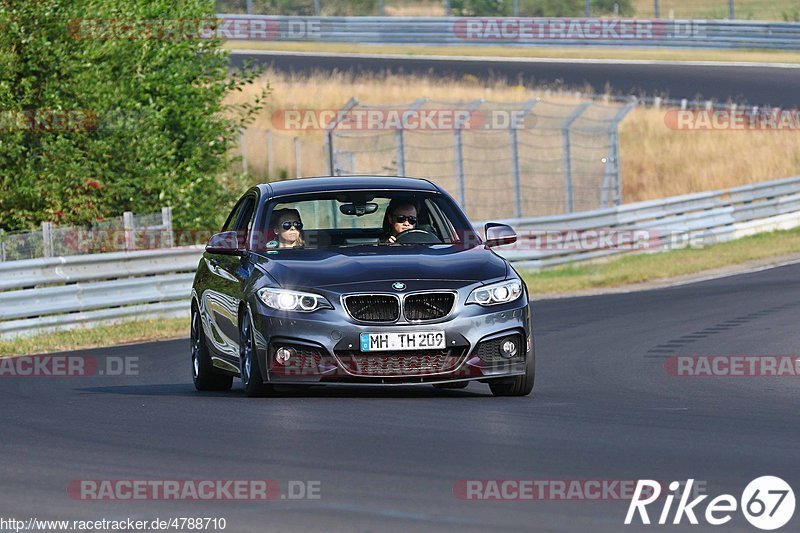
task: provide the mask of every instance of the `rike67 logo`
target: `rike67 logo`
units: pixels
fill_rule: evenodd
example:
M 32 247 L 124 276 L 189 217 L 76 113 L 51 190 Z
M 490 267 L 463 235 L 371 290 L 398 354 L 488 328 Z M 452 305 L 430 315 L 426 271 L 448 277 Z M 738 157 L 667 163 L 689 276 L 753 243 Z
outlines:
M 792 518 L 795 508 L 795 495 L 790 485 L 780 478 L 772 476 L 762 476 L 750 482 L 744 490 L 739 501 L 731 494 L 722 494 L 710 500 L 705 507 L 705 512 L 701 513 L 701 504 L 709 496 L 705 495 L 697 496 L 690 501 L 694 479 L 689 479 L 685 484 L 685 490 L 680 490 L 683 484 L 677 481 L 671 482 L 668 487 L 672 494 L 667 494 L 657 520 L 657 524 L 664 525 L 668 523 L 672 512 L 672 505 L 676 495 L 680 498 L 670 524 L 679 525 L 684 517 L 693 525 L 699 524 L 698 515 L 711 525 L 716 526 L 728 523 L 739 506 L 747 521 L 756 528 L 763 530 L 775 530 L 787 524 Z M 649 525 L 651 521 L 647 507 L 661 498 L 662 486 L 657 480 L 638 480 L 624 523 L 629 526 L 637 515 L 642 524 Z

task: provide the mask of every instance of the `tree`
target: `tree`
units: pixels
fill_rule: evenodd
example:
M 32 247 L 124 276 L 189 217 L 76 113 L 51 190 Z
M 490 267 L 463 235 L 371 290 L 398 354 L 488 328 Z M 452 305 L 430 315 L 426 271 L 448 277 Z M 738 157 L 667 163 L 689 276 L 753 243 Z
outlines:
M 203 19 L 213 27 L 213 0 L 0 0 L 0 139 L 0 228 L 10 230 L 36 226 L 43 220 L 77 224 L 127 211 L 152 212 L 164 205 L 173 205 L 175 224 L 180 227 L 216 227 L 223 215 L 219 207 L 231 201 L 231 195 L 218 180 L 229 168 L 229 154 L 240 128 L 260 109 L 261 97 L 249 105 L 230 110 L 223 105 L 224 96 L 251 82 L 256 72 L 229 73 L 228 57 L 217 38 L 204 38 L 196 30 Z

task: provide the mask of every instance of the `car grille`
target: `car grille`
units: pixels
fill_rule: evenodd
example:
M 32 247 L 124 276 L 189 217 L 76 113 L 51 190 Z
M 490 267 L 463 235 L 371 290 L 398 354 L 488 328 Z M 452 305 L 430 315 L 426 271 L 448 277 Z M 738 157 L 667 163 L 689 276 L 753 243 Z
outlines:
M 454 370 L 458 367 L 463 357 L 464 349 L 459 348 L 455 349 L 412 352 L 386 352 L 379 354 L 363 354 L 359 352 L 337 352 L 337 356 L 346 371 L 351 374 L 358 376 L 389 376 L 393 377 L 410 376 L 417 376 L 442 373 Z
M 412 321 L 419 321 L 440 319 L 446 316 L 450 313 L 455 302 L 455 294 L 442 292 L 440 293 L 430 293 L 414 294 L 408 295 L 404 301 L 404 315 L 407 320 Z
M 400 306 L 398 297 L 387 295 L 353 295 L 344 297 L 344 304 L 349 314 L 354 318 L 360 321 L 367 322 L 394 322 L 399 318 L 400 312 Z
M 480 342 L 476 348 L 473 354 L 478 356 L 483 361 L 489 363 L 494 363 L 507 361 L 519 358 L 523 353 L 523 348 L 521 344 L 521 334 L 512 334 L 485 341 Z M 510 339 L 515 341 L 519 347 L 517 355 L 512 358 L 502 357 L 500 348 L 503 342 Z

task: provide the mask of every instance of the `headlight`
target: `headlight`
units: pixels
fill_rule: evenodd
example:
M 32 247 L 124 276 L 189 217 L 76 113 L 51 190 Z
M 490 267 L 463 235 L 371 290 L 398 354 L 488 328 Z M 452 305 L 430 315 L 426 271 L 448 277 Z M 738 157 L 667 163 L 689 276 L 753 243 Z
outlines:
M 474 303 L 485 306 L 495 305 L 512 302 L 520 297 L 522 293 L 522 285 L 520 281 L 516 280 L 512 280 L 493 284 L 477 288 L 472 291 L 466 301 L 466 304 Z
M 282 311 L 311 312 L 321 309 L 332 309 L 331 305 L 323 296 L 315 294 L 296 291 L 264 288 L 260 290 L 258 294 L 261 300 L 270 308 Z

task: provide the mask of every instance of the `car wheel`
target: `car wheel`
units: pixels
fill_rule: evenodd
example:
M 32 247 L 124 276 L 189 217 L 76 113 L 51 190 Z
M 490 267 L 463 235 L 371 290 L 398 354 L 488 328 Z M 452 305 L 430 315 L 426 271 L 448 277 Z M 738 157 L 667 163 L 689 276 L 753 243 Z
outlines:
M 531 393 L 534 387 L 535 375 L 535 350 L 533 346 L 526 362 L 526 372 L 524 375 L 515 377 L 511 379 L 499 380 L 489 383 L 490 389 L 494 396 L 526 396 Z
M 465 381 L 463 382 L 445 383 L 441 383 L 433 384 L 434 387 L 440 389 L 461 389 L 466 388 L 469 384 L 469 382 Z
M 268 395 L 273 392 L 273 388 L 269 385 L 263 383 L 259 360 L 256 349 L 253 327 L 249 314 L 245 313 L 240 322 L 240 369 L 241 377 L 245 394 L 249 397 L 260 397 Z
M 200 312 L 193 308 L 192 312 L 190 342 L 191 349 L 192 369 L 193 384 L 198 391 L 224 391 L 232 389 L 233 376 L 222 374 L 215 370 L 212 364 L 201 323 Z

